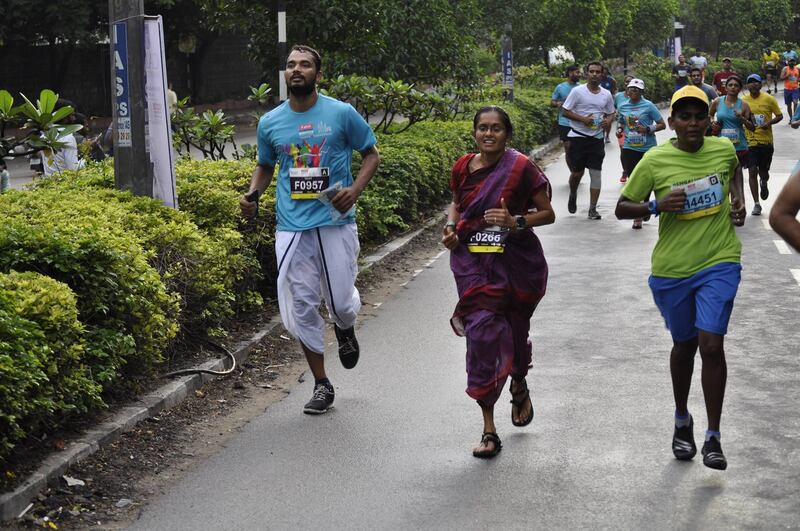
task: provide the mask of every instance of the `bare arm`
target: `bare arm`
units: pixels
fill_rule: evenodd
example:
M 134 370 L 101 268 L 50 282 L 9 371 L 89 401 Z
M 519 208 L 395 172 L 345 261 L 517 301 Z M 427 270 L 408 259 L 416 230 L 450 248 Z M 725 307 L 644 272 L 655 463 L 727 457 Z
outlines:
M 458 222 L 460 218 L 460 214 L 457 210 L 457 206 L 454 199 L 447 208 L 447 222 L 443 228 L 442 237 L 442 242 L 448 250 L 453 250 L 458 245 L 459 241 L 455 230 L 455 226 Z
M 800 170 L 791 175 L 789 179 L 775 201 L 770 212 L 769 221 L 772 228 L 785 240 L 800 253 L 800 222 L 797 218 L 798 211 L 800 210 Z
M 621 194 L 614 212 L 618 219 L 634 219 L 647 217 L 650 213 L 649 207 L 648 203 L 635 202 L 627 198 Z M 657 201 L 657 212 L 675 212 L 679 211 L 683 208 L 686 197 L 684 190 L 675 190 Z
M 274 172 L 274 166 L 268 166 L 257 164 L 252 176 L 249 190 L 247 194 L 243 195 L 240 199 L 240 208 L 244 217 L 248 218 L 252 218 L 255 214 L 257 210 L 257 206 L 256 202 L 248 200 L 246 196 L 250 195 L 253 191 L 258 191 L 260 197 L 271 183 Z
M 563 105 L 563 101 L 552 99 L 550 103 L 551 107 L 555 107 L 557 108 L 562 106 Z
M 347 212 L 353 206 L 376 172 L 380 161 L 380 157 L 377 149 L 373 146 L 361 153 L 362 159 L 358 174 L 352 186 L 342 189 L 331 201 L 332 205 L 338 210 L 343 213 Z
M 743 226 L 746 218 L 746 212 L 743 183 L 743 172 L 734 171 L 733 176 L 730 183 L 729 192 L 731 204 L 731 209 L 730 214 L 733 225 L 738 226 Z

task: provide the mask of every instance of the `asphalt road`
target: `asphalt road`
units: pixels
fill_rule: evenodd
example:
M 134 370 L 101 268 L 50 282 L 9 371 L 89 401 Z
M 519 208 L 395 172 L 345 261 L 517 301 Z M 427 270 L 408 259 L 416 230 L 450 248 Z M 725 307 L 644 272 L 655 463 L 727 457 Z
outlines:
M 495 460 L 482 461 L 470 455 L 482 432 L 479 409 L 465 394 L 464 341 L 453 334 L 447 322 L 457 298 L 443 247 L 398 296 L 382 305 L 358 331 L 363 356 L 355 371 L 342 370 L 330 345 L 330 375 L 337 391 L 336 408 L 320 418 L 300 413 L 311 392 L 311 381 L 300 384 L 285 400 L 269 408 L 217 455 L 193 469 L 146 507 L 132 529 L 582 529 L 771 529 L 800 527 L 800 402 L 797 307 L 800 294 L 800 257 L 787 249 L 765 223 L 771 199 L 765 202 L 765 216 L 749 218 L 739 234 L 744 244 L 743 278 L 726 343 L 729 377 L 721 432 L 729 468 L 724 473 L 703 467 L 699 456 L 692 462 L 676 462 L 670 451 L 673 406 L 668 368 L 669 336 L 648 291 L 649 257 L 658 229 L 654 220 L 637 232 L 612 216 L 619 191 L 619 152 L 615 143 L 607 146 L 600 221 L 587 221 L 588 174 L 580 189 L 578 214 L 566 213 L 568 171 L 562 158 L 545 170 L 553 183 L 557 223 L 538 230 L 551 268 L 548 293 L 533 317 L 534 366 L 529 377 L 536 416 L 530 427 L 513 428 L 507 400 L 498 402 L 498 429 L 505 448 Z M 783 123 L 775 127 L 777 151 L 771 183 L 774 197 L 797 158 L 800 134 Z M 699 439 L 706 424 L 699 379 L 699 356 L 690 403 Z

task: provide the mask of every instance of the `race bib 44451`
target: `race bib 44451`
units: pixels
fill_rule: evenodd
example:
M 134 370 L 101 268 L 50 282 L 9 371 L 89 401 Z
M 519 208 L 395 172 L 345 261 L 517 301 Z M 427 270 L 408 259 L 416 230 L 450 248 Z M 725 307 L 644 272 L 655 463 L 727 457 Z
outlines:
M 688 220 L 700 218 L 715 214 L 720 210 L 724 198 L 723 191 L 723 186 L 718 174 L 713 174 L 695 180 L 685 184 L 673 185 L 672 189 L 683 189 L 686 194 L 686 198 L 683 209 L 677 213 L 677 219 Z

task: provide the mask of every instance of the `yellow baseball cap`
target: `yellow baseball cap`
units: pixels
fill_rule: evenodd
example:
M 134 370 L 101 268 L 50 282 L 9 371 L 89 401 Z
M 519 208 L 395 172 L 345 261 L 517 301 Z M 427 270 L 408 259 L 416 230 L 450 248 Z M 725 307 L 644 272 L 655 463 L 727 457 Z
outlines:
M 671 99 L 670 110 L 672 110 L 677 102 L 681 100 L 691 98 L 699 100 L 707 107 L 709 106 L 709 100 L 705 93 L 699 88 L 693 85 L 687 85 L 674 92 Z

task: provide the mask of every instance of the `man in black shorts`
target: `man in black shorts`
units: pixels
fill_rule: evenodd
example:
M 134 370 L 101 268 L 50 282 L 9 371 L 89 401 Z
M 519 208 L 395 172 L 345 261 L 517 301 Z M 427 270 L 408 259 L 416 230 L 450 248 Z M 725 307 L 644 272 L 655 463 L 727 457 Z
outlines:
M 605 154 L 604 131 L 614 121 L 615 109 L 612 94 L 600 85 L 603 74 L 603 66 L 598 61 L 587 64 L 587 83 L 572 90 L 562 106 L 562 112 L 570 121 L 571 130 L 568 134 L 570 149 L 567 155 L 570 171 L 570 193 L 568 203 L 569 213 L 575 213 L 577 209 L 577 189 L 585 171 L 588 167 L 591 180 L 590 185 L 590 205 L 587 217 L 592 220 L 600 220 L 601 216 L 596 209 L 601 187 L 601 174 L 602 164 Z
M 769 195 L 768 181 L 770 177 L 769 173 L 774 151 L 772 126 L 781 121 L 783 116 L 777 102 L 774 97 L 761 91 L 762 79 L 758 74 L 750 74 L 746 83 L 749 93 L 742 98 L 750 107 L 754 129 L 745 128 L 745 135 L 748 145 L 748 156 L 749 184 L 754 203 L 752 215 L 760 215 L 762 211 L 759 198 L 766 200 Z
M 571 65 L 566 70 L 567 81 L 560 83 L 555 89 L 551 98 L 551 107 L 560 108 L 571 91 L 578 86 L 581 75 L 580 67 L 577 65 Z M 571 129 L 570 123 L 568 119 L 564 117 L 563 112 L 559 112 L 558 122 L 559 136 L 564 148 L 565 154 L 568 153 L 570 141 L 567 135 Z

